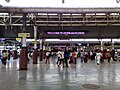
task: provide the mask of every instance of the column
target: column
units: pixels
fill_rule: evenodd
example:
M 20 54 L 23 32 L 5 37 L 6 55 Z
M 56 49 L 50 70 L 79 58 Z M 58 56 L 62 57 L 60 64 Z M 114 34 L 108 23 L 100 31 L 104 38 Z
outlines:
M 4 49 L 2 50 L 5 50 L 5 41 L 3 41 L 3 47 Z
M 17 50 L 15 42 L 14 45 L 14 49 L 13 53 L 14 51 L 13 55 L 13 59 L 17 59 L 18 58 L 17 54 Z
M 112 50 L 114 50 L 114 42 L 111 38 L 112 44 Z
M 28 57 L 27 52 L 26 41 L 26 37 L 22 37 L 22 45 L 21 49 L 20 56 L 19 69 L 22 70 L 27 70 Z M 22 32 L 25 33 L 26 33 L 26 14 L 24 12 L 23 17 L 23 27 Z
M 101 42 L 101 51 L 103 51 L 103 43 L 102 38 L 100 42 Z
M 45 49 L 44 40 L 42 38 L 40 41 L 40 61 L 44 61 L 42 60 L 45 59 Z
M 42 57 L 42 39 L 39 40 L 40 44 L 40 47 L 39 56 L 41 62 L 43 58 Z
M 37 64 L 38 55 L 37 52 L 38 54 L 37 49 L 37 28 L 38 27 L 34 26 L 34 40 L 35 38 L 34 46 L 33 59 L 33 64 Z
M 42 51 L 43 55 L 43 59 L 45 59 L 46 54 L 45 56 L 46 52 L 45 40 L 44 39 L 42 44 L 43 48 L 43 53 Z

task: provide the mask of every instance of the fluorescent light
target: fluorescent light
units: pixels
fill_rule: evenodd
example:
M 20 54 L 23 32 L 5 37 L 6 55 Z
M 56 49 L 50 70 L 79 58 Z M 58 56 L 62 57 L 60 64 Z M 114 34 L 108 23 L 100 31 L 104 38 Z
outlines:
M 116 42 L 120 42 L 120 39 L 112 39 L 112 41 Z
M 44 41 L 55 41 L 64 42 L 71 41 L 71 39 L 64 40 L 63 38 L 63 40 L 57 39 L 47 39 Z
M 0 13 L 0 15 L 10 15 L 7 13 Z
M 45 39 L 45 41 L 60 41 L 60 39 Z
M 111 41 L 111 39 L 102 39 L 102 41 Z
M 28 42 L 34 41 L 34 39 L 26 39 L 27 43 Z
M 85 39 L 85 41 L 100 41 L 97 39 Z
M 106 42 L 111 42 L 111 39 L 68 39 L 66 40 L 62 39 L 64 40 L 58 39 L 45 39 L 45 41 L 49 41 L 53 42 L 51 41 L 62 42 L 68 42 L 69 41 L 73 42 L 76 41 L 74 42 L 78 41 L 79 43 L 79 41 L 88 42 L 97 42 L 101 41 Z M 112 39 L 112 41 L 120 42 L 120 39 Z
M 71 41 L 84 41 L 84 39 L 71 39 Z

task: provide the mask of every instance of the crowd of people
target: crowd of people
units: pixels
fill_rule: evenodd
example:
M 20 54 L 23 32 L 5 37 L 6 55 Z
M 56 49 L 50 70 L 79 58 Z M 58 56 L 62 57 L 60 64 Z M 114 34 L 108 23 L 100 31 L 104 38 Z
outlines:
M 69 67 L 69 64 L 75 64 L 75 65 L 77 64 L 77 60 L 80 59 L 81 63 L 86 63 L 89 61 L 87 60 L 96 61 L 96 64 L 99 65 L 105 61 L 103 60 L 107 60 L 109 64 L 112 61 L 117 61 L 117 52 L 114 50 L 105 50 L 101 51 L 100 49 L 94 50 L 89 50 L 89 51 L 85 49 L 86 50 L 82 50 L 78 51 L 75 49 L 71 50 L 67 49 L 61 49 L 56 52 L 46 51 L 45 56 L 46 56 L 45 60 L 45 64 L 50 64 L 51 60 L 51 57 L 55 56 L 54 57 L 56 58 L 52 58 L 52 59 L 56 60 L 56 65 L 57 63 L 58 67 L 62 66 L 65 67 Z M 0 55 L 2 56 L 0 56 L 1 58 L 2 64 L 6 65 L 7 58 L 9 61 L 10 59 L 10 57 L 11 53 L 6 50 L 3 50 Z M 29 58 L 28 62 L 32 57 L 33 59 L 33 54 L 34 53 L 30 52 L 28 54 L 28 60 Z M 57 61 L 56 59 L 57 57 Z
M 100 49 L 94 50 L 89 50 L 91 51 L 86 50 L 82 50 L 78 51 L 74 50 L 70 50 L 64 49 L 66 50 L 60 49 L 62 50 L 57 50 L 59 51 L 54 54 L 58 57 L 57 58 L 56 64 L 59 66 L 57 67 L 61 66 L 65 67 L 69 67 L 69 64 L 77 64 L 77 60 L 80 59 L 81 61 L 81 63 L 87 63 L 88 61 L 89 60 L 94 61 L 92 60 L 96 61 L 96 64 L 99 65 L 105 61 L 103 60 L 107 60 L 109 64 L 111 61 L 115 61 L 117 60 L 116 58 L 116 54 L 115 50 L 108 51 L 108 50 L 101 51 Z M 46 54 L 46 64 L 49 64 L 50 62 L 50 57 L 52 56 L 50 51 L 47 51 Z

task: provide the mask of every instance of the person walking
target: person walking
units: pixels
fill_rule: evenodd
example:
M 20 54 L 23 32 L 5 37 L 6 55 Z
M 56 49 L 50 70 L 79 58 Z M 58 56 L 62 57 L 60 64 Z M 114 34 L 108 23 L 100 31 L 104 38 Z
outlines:
M 8 56 L 7 57 L 7 52 L 8 51 L 4 50 L 2 52 L 2 60 L 1 58 L 2 64 L 6 65 L 7 60 Z
M 50 52 L 48 50 L 46 53 L 46 62 L 44 63 L 49 64 L 50 64 Z
M 110 54 L 111 54 L 111 57 L 114 62 L 115 60 L 115 50 L 112 50 Z
M 61 50 L 60 49 L 57 53 L 58 59 L 57 63 L 58 67 L 59 67 L 62 63 L 64 68 L 64 62 L 63 64 L 64 58 L 64 52 Z
M 102 54 L 99 49 L 98 52 L 96 54 L 97 65 L 98 65 L 100 64 L 101 56 L 102 58 Z
M 83 63 L 84 59 L 84 52 L 85 51 L 81 50 L 80 55 L 81 63 Z
M 57 57 L 57 64 L 56 62 L 57 65 L 61 64 L 60 59 L 61 55 L 61 51 L 60 50 L 56 53 Z
M 86 49 L 84 52 L 84 63 L 87 63 L 88 59 L 88 51 Z
M 67 68 L 68 66 L 68 60 L 70 57 L 70 52 L 69 54 L 68 50 L 65 49 L 64 56 L 64 58 L 63 67 L 65 62 L 66 66 Z

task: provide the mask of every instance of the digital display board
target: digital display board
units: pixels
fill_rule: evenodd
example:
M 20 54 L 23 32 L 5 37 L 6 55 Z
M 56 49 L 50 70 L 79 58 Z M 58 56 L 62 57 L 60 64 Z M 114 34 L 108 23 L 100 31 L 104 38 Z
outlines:
M 90 31 L 88 30 L 44 30 L 44 34 L 45 33 L 48 35 L 83 35 L 88 33 Z
M 48 35 L 81 35 L 85 34 L 85 32 L 47 32 Z

